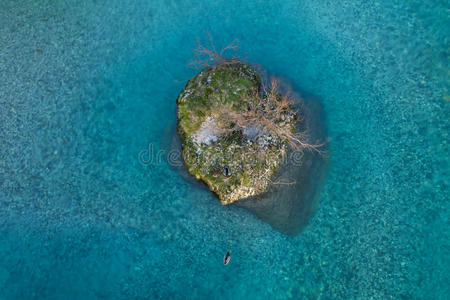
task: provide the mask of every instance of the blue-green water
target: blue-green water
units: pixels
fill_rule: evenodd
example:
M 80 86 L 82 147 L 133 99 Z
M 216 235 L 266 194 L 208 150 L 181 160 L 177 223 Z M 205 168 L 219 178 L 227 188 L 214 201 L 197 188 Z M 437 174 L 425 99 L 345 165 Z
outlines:
M 234 1 L 85 1 L 4 1 L 0 1 L 0 299 L 242 299 L 446 299 L 450 293 L 449 118 L 449 4 L 445 1 Z M 314 214 L 305 230 L 295 237 L 283 235 L 247 211 L 236 206 L 223 207 L 210 193 L 189 184 L 164 162 L 148 165 L 139 164 L 138 155 L 151 144 L 160 149 L 164 134 L 175 121 L 175 99 L 187 81 L 196 71 L 187 67 L 197 37 L 202 37 L 207 29 L 219 47 L 238 37 L 247 60 L 263 65 L 270 73 L 289 79 L 296 91 L 313 95 L 324 105 L 330 142 L 330 167 Z M 231 250 L 231 263 L 225 267 L 221 262 L 226 249 Z

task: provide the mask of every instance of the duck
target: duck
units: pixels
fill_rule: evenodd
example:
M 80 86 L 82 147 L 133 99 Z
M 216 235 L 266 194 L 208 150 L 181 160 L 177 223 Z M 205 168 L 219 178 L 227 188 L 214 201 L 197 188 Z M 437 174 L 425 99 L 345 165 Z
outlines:
M 230 253 L 228 250 L 225 256 L 224 255 L 224 259 L 223 261 L 224 265 L 227 265 L 229 263 L 231 256 L 230 258 Z

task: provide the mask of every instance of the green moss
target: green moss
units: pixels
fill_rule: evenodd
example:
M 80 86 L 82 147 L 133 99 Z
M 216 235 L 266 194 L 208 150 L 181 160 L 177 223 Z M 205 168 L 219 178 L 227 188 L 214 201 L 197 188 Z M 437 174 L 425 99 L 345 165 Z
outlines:
M 212 191 L 216 193 L 223 204 L 229 204 L 240 198 L 243 192 L 239 194 L 232 194 L 238 191 L 251 191 L 251 193 L 262 193 L 267 185 L 265 176 L 269 177 L 278 167 L 283 156 L 280 151 L 285 145 L 281 143 L 266 146 L 264 151 L 256 144 L 246 144 L 242 131 L 239 130 L 218 136 L 217 141 L 210 145 L 196 144 L 191 138 L 201 127 L 206 118 L 213 116 L 215 111 L 225 104 L 231 104 L 231 108 L 237 112 L 247 110 L 249 104 L 242 100 L 242 95 L 251 93 L 259 89 L 261 80 L 253 68 L 244 64 L 233 64 L 229 65 L 222 65 L 207 69 L 190 80 L 177 100 L 178 116 L 178 132 L 182 143 L 184 160 L 189 172 L 206 183 Z M 223 171 L 225 167 L 229 167 L 231 171 L 231 176 L 225 178 Z M 229 125 L 218 122 L 222 129 L 228 128 Z

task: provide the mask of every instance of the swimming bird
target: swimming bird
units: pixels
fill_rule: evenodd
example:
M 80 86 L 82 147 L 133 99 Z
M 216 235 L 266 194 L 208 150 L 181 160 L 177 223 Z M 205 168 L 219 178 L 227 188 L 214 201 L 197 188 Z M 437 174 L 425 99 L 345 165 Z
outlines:
M 224 259 L 223 261 L 224 265 L 227 265 L 229 263 L 230 259 L 230 253 L 228 250 L 225 256 L 224 255 Z

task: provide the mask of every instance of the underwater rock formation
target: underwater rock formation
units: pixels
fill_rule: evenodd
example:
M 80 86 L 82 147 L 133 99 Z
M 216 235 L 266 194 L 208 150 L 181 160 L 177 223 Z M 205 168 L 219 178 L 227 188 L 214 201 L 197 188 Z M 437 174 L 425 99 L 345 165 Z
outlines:
M 273 181 L 284 182 L 295 180 L 297 184 L 291 185 L 271 185 L 265 193 L 239 201 L 236 204 L 250 211 L 269 224 L 275 229 L 284 234 L 294 236 L 300 233 L 305 227 L 315 211 L 322 186 L 325 180 L 331 153 L 325 144 L 321 149 L 322 153 L 315 151 L 307 151 L 299 152 L 291 149 L 286 155 L 288 157 L 283 162 L 278 171 L 274 176 Z M 301 121 L 297 125 L 297 130 L 307 130 L 310 140 L 327 141 L 326 125 L 324 112 L 320 103 L 315 97 L 308 95 L 301 100 L 302 107 L 299 113 Z
M 243 208 L 253 213 L 281 233 L 289 235 L 296 235 L 300 233 L 314 213 L 322 185 L 328 168 L 330 154 L 326 143 L 321 149 L 323 153 L 315 151 L 297 151 L 291 148 L 286 154 L 281 166 L 273 176 L 271 181 L 286 182 L 296 181 L 295 185 L 277 184 L 270 185 L 265 192 L 259 195 L 240 200 L 232 204 Z M 299 117 L 295 130 L 301 132 L 307 132 L 309 141 L 327 141 L 325 115 L 319 100 L 312 95 L 308 95 L 304 90 L 301 97 L 294 92 L 293 83 L 287 79 L 278 77 L 279 89 L 282 94 L 291 93 L 291 97 L 294 101 L 296 110 Z M 196 179 L 189 173 L 184 165 L 185 163 L 181 155 L 182 145 L 175 123 L 170 123 L 162 137 L 161 143 L 167 164 L 184 179 L 195 187 L 209 192 L 210 190 L 204 183 Z M 269 74 L 261 65 L 251 64 L 265 82 L 269 79 Z
M 227 205 L 239 200 L 257 196 L 267 191 L 272 183 L 273 176 L 281 166 L 290 145 L 295 139 L 294 134 L 298 118 L 297 112 L 289 102 L 277 92 L 272 85 L 270 89 L 262 86 L 260 76 L 251 66 L 238 62 L 208 67 L 189 81 L 177 99 L 177 131 L 181 142 L 184 164 L 189 173 L 206 184 L 212 192 L 216 194 L 223 205 Z

